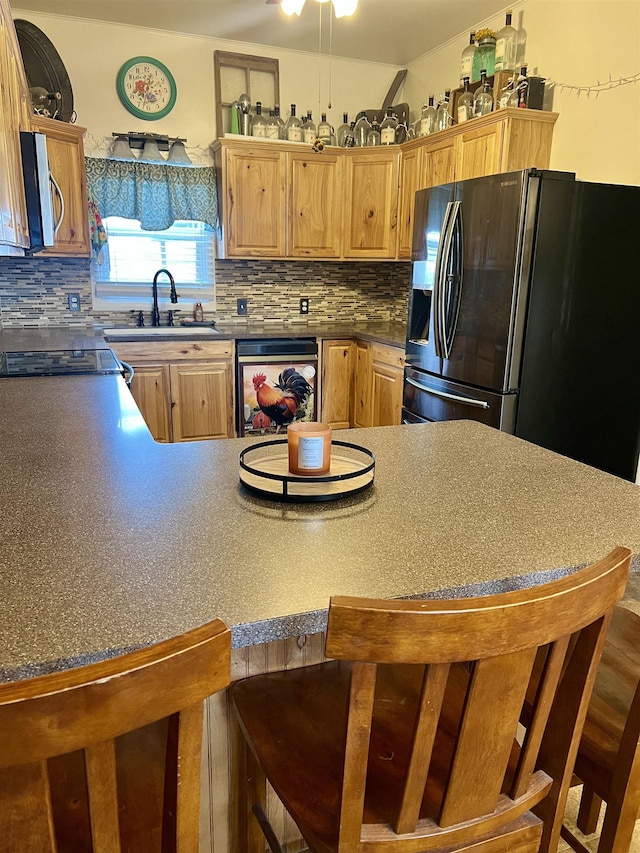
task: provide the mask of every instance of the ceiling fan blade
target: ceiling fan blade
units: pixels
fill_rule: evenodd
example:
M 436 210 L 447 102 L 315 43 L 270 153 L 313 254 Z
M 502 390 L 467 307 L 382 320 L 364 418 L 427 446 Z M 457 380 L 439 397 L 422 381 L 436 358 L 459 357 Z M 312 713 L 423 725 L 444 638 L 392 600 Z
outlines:
M 283 0 L 265 0 L 265 4 L 268 5 L 273 5 L 271 4 L 280 5 L 282 1 Z

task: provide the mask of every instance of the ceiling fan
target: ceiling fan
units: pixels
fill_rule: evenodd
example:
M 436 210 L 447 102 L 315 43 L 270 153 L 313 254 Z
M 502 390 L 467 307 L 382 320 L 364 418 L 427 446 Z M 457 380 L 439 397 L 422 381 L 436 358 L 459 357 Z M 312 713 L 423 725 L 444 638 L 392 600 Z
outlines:
M 305 0 L 265 0 L 267 5 L 280 5 L 283 12 L 290 16 L 294 14 L 299 16 L 305 4 Z M 335 17 L 338 18 L 349 16 L 355 12 L 357 6 L 358 0 L 331 0 Z M 329 2 L 329 0 L 316 0 L 316 2 L 322 3 Z

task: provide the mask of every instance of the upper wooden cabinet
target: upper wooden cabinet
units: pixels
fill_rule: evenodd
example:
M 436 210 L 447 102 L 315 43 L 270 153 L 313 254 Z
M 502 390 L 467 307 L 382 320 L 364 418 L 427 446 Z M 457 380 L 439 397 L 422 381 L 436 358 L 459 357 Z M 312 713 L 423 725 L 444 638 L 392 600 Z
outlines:
M 8 0 L 0 0 L 0 254 L 22 253 L 29 245 L 29 240 L 24 186 L 22 172 L 19 131 L 28 130 L 31 110 L 27 84 L 18 43 L 12 19 Z
M 343 233 L 343 254 L 345 258 L 374 258 L 387 259 L 396 257 L 399 151 L 397 145 L 372 149 L 348 149 L 344 151 L 345 165 Z
M 84 156 L 83 139 L 85 128 L 69 123 L 34 115 L 31 122 L 33 130 L 45 134 L 47 141 L 47 151 L 50 171 L 60 191 L 63 201 L 54 192 L 54 214 L 56 221 L 62 216 L 53 247 L 43 250 L 38 256 L 91 257 L 90 233 L 88 215 L 88 200 Z
M 293 257 L 322 258 L 339 258 L 341 254 L 341 227 L 343 202 L 341 190 L 342 166 L 339 152 L 324 153 L 320 156 L 312 152 L 291 152 L 288 156 L 289 210 L 288 249 L 287 254 Z

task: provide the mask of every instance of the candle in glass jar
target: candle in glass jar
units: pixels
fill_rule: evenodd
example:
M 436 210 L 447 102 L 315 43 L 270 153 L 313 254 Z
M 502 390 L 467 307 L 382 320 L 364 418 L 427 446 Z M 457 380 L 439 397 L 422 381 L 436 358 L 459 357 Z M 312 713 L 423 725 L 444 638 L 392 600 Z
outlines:
M 287 432 L 289 469 L 291 473 L 298 475 L 321 475 L 326 474 L 330 471 L 331 449 L 331 438 L 332 430 L 330 425 L 317 422 L 298 422 L 288 426 Z

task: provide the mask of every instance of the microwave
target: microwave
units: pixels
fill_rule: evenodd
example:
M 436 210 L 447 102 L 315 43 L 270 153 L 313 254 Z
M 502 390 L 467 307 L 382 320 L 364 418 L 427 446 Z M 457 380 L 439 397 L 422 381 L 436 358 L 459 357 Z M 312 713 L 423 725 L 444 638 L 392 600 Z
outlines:
M 64 206 L 60 191 L 49 169 L 45 134 L 20 131 L 22 165 L 26 198 L 27 218 L 30 239 L 29 252 L 36 252 L 54 244 L 55 235 L 60 225 L 64 211 Z M 53 192 L 58 193 L 60 200 L 60 214 L 58 221 L 54 220 Z

